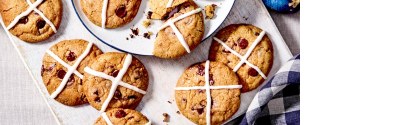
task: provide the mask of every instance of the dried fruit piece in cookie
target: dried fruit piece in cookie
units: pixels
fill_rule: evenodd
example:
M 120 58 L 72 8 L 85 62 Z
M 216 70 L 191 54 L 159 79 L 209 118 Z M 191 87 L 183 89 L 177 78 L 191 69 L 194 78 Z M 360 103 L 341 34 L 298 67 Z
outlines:
M 146 92 L 148 85 L 149 79 L 148 74 L 143 64 L 137 59 L 128 54 L 114 52 L 110 52 L 99 56 L 92 64 L 85 68 L 85 76 L 83 80 L 84 84 L 84 90 L 88 100 L 91 106 L 98 110 L 102 111 L 106 111 L 107 107 L 110 108 L 124 108 L 135 109 L 139 103 Z
M 86 16 L 91 22 L 100 27 L 102 27 L 104 22 L 105 29 L 106 28 L 117 28 L 126 24 L 132 21 L 136 15 L 138 11 L 139 7 L 141 3 L 141 0 L 108 0 L 108 3 L 104 3 L 104 1 L 102 0 L 80 0 L 80 4 L 83 12 L 84 12 Z M 103 11 L 103 5 L 107 5 L 105 9 L 105 11 Z
M 7 30 L 12 34 L 16 36 L 22 40 L 28 42 L 39 42 L 43 41 L 47 39 L 56 33 L 61 23 L 62 17 L 63 8 L 61 0 L 38 0 L 34 1 L 28 0 L 0 0 L 0 11 L 2 18 Z M 31 6 L 34 9 L 30 9 Z
M 193 65 L 186 69 L 179 79 L 175 89 L 175 98 L 176 102 L 181 114 L 183 115 L 193 122 L 197 124 L 204 125 L 208 123 L 214 125 L 222 124 L 223 123 L 236 113 L 240 105 L 240 88 L 238 76 L 228 67 L 222 63 L 218 62 L 208 62 L 198 63 Z
M 94 124 L 95 125 L 110 125 L 106 123 L 108 121 L 115 125 L 151 125 L 151 123 L 149 119 L 145 116 L 139 112 L 131 109 L 130 109 L 115 108 L 111 109 L 106 112 L 99 117 Z
M 41 72 L 42 80 L 48 91 L 51 96 L 56 98 L 54 99 L 63 104 L 72 106 L 87 103 L 86 97 L 83 91 L 82 80 L 82 75 L 84 72 L 84 67 L 88 66 L 98 55 L 102 54 L 101 50 L 91 43 L 84 40 L 76 39 L 74 40 L 65 40 L 58 43 L 52 46 L 46 53 L 43 58 Z M 63 87 L 61 83 L 65 79 L 65 84 Z M 75 65 L 77 67 L 71 68 Z M 70 74 L 67 73 L 70 72 Z
M 273 62 L 273 48 L 272 44 L 270 40 L 263 30 L 259 28 L 252 25 L 246 24 L 232 24 L 222 29 L 214 36 L 212 44 L 210 50 L 208 59 L 224 63 L 235 71 L 236 71 L 240 79 L 240 83 L 243 85 L 242 92 L 247 92 L 256 89 L 260 84 L 264 82 L 272 66 Z M 242 60 L 238 56 L 246 58 Z
M 188 53 L 199 45 L 201 41 L 204 34 L 204 23 L 203 16 L 201 12 L 201 8 L 198 7 L 193 1 L 189 0 L 189 1 L 179 5 L 180 6 L 176 6 L 176 13 L 172 14 L 170 18 L 163 25 L 160 30 L 157 34 L 155 41 L 153 53 L 156 56 L 162 58 L 177 58 L 182 56 Z

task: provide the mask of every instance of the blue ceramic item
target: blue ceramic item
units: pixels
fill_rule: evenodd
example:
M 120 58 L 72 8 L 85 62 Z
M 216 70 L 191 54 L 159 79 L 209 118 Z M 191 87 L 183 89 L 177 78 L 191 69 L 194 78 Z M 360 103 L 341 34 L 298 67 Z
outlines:
M 300 8 L 300 0 L 262 0 L 265 6 L 270 9 L 274 10 L 278 12 L 285 13 L 293 13 L 297 12 Z

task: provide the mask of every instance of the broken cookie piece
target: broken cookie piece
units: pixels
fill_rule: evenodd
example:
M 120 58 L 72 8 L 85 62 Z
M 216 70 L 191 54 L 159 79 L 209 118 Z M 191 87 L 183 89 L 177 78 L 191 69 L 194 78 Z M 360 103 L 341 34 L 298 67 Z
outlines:
M 145 28 L 148 28 L 151 24 L 151 20 L 147 19 L 143 21 L 142 24 Z
M 215 13 L 215 8 L 218 6 L 214 4 L 209 5 L 205 6 L 205 11 L 206 19 L 212 19 L 215 15 L 214 11 Z

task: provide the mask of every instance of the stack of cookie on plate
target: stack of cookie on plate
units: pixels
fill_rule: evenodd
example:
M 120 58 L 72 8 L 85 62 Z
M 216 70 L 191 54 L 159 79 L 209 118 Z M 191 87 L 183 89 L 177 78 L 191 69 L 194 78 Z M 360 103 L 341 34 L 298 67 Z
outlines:
M 260 84 L 264 82 L 272 66 L 273 60 L 273 50 L 272 45 L 265 31 L 252 25 L 244 24 L 233 24 L 222 29 L 213 37 L 213 41 L 209 53 L 209 61 L 195 64 L 186 69 L 179 79 L 175 89 L 175 98 L 179 109 L 182 114 L 190 120 L 197 124 L 217 125 L 222 124 L 232 117 L 240 107 L 240 97 L 241 93 L 248 92 L 257 88 Z
M 74 106 L 89 103 L 92 107 L 105 113 L 97 120 L 95 124 L 115 123 L 134 124 L 150 123 L 146 117 L 134 110 L 142 99 L 148 86 L 149 77 L 145 67 L 139 60 L 129 54 L 113 52 L 104 53 L 92 43 L 84 40 L 76 39 L 74 40 L 64 40 L 54 45 L 48 50 L 44 56 L 41 71 L 42 79 L 51 97 L 61 103 L 70 106 Z

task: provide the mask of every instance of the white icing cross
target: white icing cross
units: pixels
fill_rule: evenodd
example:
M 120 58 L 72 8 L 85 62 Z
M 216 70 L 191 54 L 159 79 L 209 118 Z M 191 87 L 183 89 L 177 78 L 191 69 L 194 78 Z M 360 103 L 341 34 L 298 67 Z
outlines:
M 172 4 L 174 0 L 169 0 L 166 6 L 167 8 L 172 6 Z
M 82 79 L 83 77 L 83 75 L 77 71 L 76 70 L 80 63 L 89 53 L 93 45 L 93 43 L 91 42 L 89 42 L 86 48 L 82 54 L 76 59 L 75 63 L 71 66 L 70 66 L 65 62 L 61 59 L 55 54 L 52 51 L 48 50 L 45 52 L 48 54 L 58 62 L 62 65 L 68 69 L 68 70 L 64 76 L 61 83 L 60 84 L 56 89 L 50 96 L 52 97 L 50 98 L 56 98 L 58 95 L 64 88 L 69 78 L 71 77 L 72 73 L 76 74 L 78 77 Z
M 191 11 L 187 13 L 181 15 L 176 18 L 169 20 L 163 25 L 161 26 L 160 30 L 161 30 L 169 26 L 171 27 L 173 31 L 176 35 L 179 41 L 188 53 L 190 53 L 191 50 L 190 49 L 183 36 L 175 25 L 174 23 L 177 21 L 178 21 L 194 14 L 201 12 L 202 9 L 201 8 L 197 8 L 197 9 Z
M 205 66 L 205 85 L 203 86 L 184 87 L 176 87 L 175 90 L 198 90 L 205 89 L 206 91 L 207 100 L 206 109 L 206 119 L 207 125 L 211 125 L 211 89 L 238 89 L 242 88 L 242 85 L 236 85 L 218 86 L 210 86 L 209 83 L 209 69 L 210 61 L 207 60 Z
M 238 72 L 236 71 L 245 63 L 249 66 L 254 69 L 265 79 L 267 79 L 266 75 L 261 71 L 258 67 L 251 63 L 247 60 L 250 55 L 256 46 L 262 39 L 266 32 L 264 31 L 263 30 L 260 34 L 252 44 L 248 50 L 245 54 L 244 56 L 240 55 L 239 53 L 235 51 L 226 44 L 221 40 L 215 37 L 213 39 L 222 45 L 222 46 L 233 54 L 240 58 L 240 61 L 233 69 L 234 72 Z
M 146 91 L 140 89 L 136 87 L 122 81 L 122 77 L 124 76 L 128 69 L 132 61 L 132 56 L 129 54 L 128 53 L 123 64 L 123 66 L 121 70 L 120 70 L 118 74 L 115 78 L 106 74 L 105 73 L 96 71 L 88 67 L 85 67 L 84 70 L 86 72 L 94 76 L 95 76 L 110 80 L 112 81 L 112 85 L 106 100 L 103 103 L 100 111 L 103 112 L 105 111 L 115 92 L 118 86 L 119 85 L 132 90 L 138 92 L 142 94 L 146 94 Z
M 102 113 L 101 114 L 101 115 L 108 125 L 113 125 L 111 121 L 108 117 L 106 113 L 104 112 Z
M 101 17 L 102 21 L 101 24 L 102 28 L 105 28 L 106 21 L 106 17 L 108 2 L 108 0 L 103 0 L 102 12 Z
M 57 30 L 53 23 L 39 10 L 36 8 L 45 0 L 37 0 L 37 1 L 33 3 L 32 4 L 30 0 L 26 0 L 29 6 L 27 10 L 23 12 L 14 18 L 14 20 L 5 28 L 8 30 L 9 30 L 15 26 L 19 21 L 22 18 L 29 15 L 32 11 L 34 11 L 39 14 L 40 17 L 49 25 L 56 34 Z

